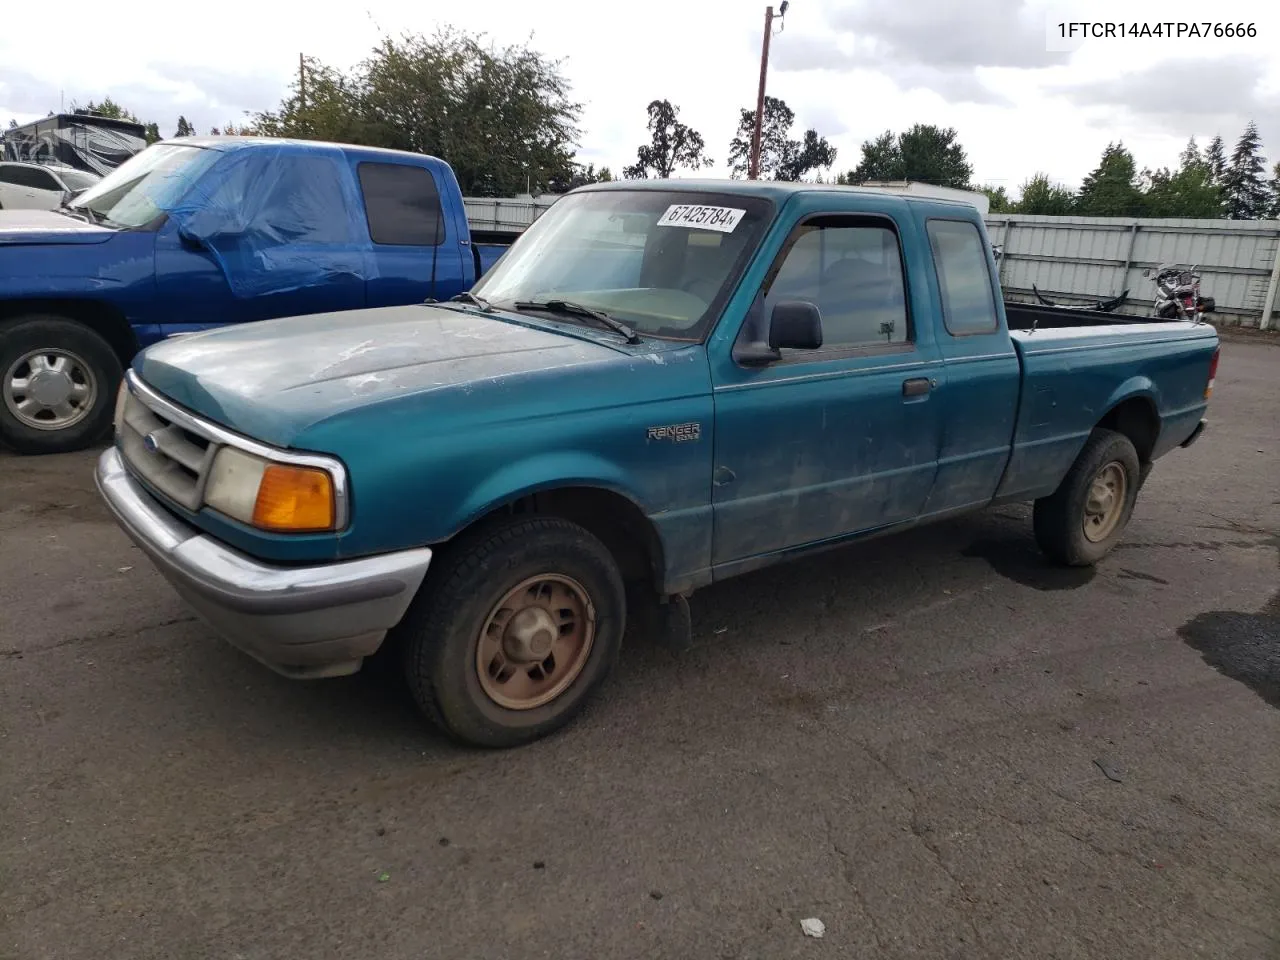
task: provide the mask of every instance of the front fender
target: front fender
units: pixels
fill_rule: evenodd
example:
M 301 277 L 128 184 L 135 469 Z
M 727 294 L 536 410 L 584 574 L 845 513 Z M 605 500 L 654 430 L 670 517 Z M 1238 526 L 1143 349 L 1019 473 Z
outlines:
M 647 517 L 650 512 L 643 500 L 628 487 L 625 472 L 621 466 L 597 455 L 579 451 L 558 451 L 551 453 L 534 455 L 505 465 L 476 485 L 461 505 L 458 518 L 451 526 L 449 537 L 453 536 L 493 510 L 526 496 L 546 490 L 570 487 L 595 487 L 619 495 L 630 501 Z

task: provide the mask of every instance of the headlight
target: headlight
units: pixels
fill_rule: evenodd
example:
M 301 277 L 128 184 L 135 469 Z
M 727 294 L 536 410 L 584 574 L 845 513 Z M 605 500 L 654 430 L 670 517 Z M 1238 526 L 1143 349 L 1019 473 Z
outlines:
M 316 532 L 334 530 L 337 518 L 333 476 L 323 468 L 273 462 L 227 445 L 215 455 L 205 492 L 205 504 L 237 520 L 264 530 L 283 532 Z

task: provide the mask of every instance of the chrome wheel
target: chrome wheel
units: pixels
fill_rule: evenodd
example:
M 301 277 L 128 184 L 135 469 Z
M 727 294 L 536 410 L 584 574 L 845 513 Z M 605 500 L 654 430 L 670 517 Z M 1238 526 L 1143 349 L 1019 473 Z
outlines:
M 79 356 L 64 349 L 45 348 L 28 352 L 11 365 L 0 383 L 6 407 L 22 425 L 41 430 L 61 430 L 72 426 L 84 419 L 92 410 L 98 394 L 98 383 L 89 365 Z
M 1126 472 L 1120 462 L 1112 461 L 1103 466 L 1093 480 L 1089 490 L 1084 512 L 1083 533 L 1088 540 L 1096 543 L 1107 539 L 1115 530 L 1123 514 L 1126 500 L 1128 481 Z
M 475 666 L 479 682 L 486 695 L 498 705 L 513 710 L 528 710 L 545 704 L 559 696 L 578 677 L 588 659 L 595 636 L 596 614 L 585 587 L 571 578 L 551 573 L 528 578 L 504 595 L 491 610 L 477 638 Z

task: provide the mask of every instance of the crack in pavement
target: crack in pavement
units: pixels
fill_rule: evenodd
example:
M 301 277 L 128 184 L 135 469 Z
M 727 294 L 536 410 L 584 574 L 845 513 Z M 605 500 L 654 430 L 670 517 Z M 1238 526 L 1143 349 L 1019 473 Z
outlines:
M 920 819 L 920 799 L 914 786 L 884 758 L 865 742 L 853 742 L 875 763 L 888 773 L 893 780 L 906 790 L 912 800 L 907 826 L 911 833 L 921 844 L 941 871 L 947 876 L 967 903 L 976 904 L 980 902 L 964 882 L 946 862 L 937 843 L 927 835 L 932 832 Z M 980 925 L 968 912 L 961 912 L 972 931 L 976 945 L 988 953 Z
M 870 931 L 877 946 L 882 952 L 886 947 L 884 939 L 880 930 L 879 923 L 869 904 L 854 878 L 849 855 L 834 838 L 834 828 L 829 816 L 825 817 L 831 847 L 841 861 L 842 867 L 842 876 L 867 918 Z
M 69 646 L 105 640 L 117 639 L 127 635 L 132 636 L 142 632 L 197 620 L 195 615 L 187 615 L 149 624 L 112 629 L 101 633 L 66 638 L 50 643 L 27 648 L 11 648 L 0 650 L 0 658 L 15 658 L 19 659 L 28 654 L 35 654 L 55 650 Z

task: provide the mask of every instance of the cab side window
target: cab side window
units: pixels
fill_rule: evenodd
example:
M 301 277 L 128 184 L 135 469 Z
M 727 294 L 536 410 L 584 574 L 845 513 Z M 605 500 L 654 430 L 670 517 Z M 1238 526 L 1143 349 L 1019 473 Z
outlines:
M 777 302 L 801 300 L 812 303 L 820 310 L 823 334 L 823 351 L 850 349 L 907 343 L 911 340 L 903 269 L 898 237 L 889 226 L 845 217 L 828 217 L 807 221 L 794 231 L 764 285 L 764 318 L 769 316 Z
M 996 332 L 998 328 L 998 320 L 985 244 L 975 224 L 967 221 L 929 220 L 927 226 L 941 297 L 944 322 L 947 330 L 953 337 Z

